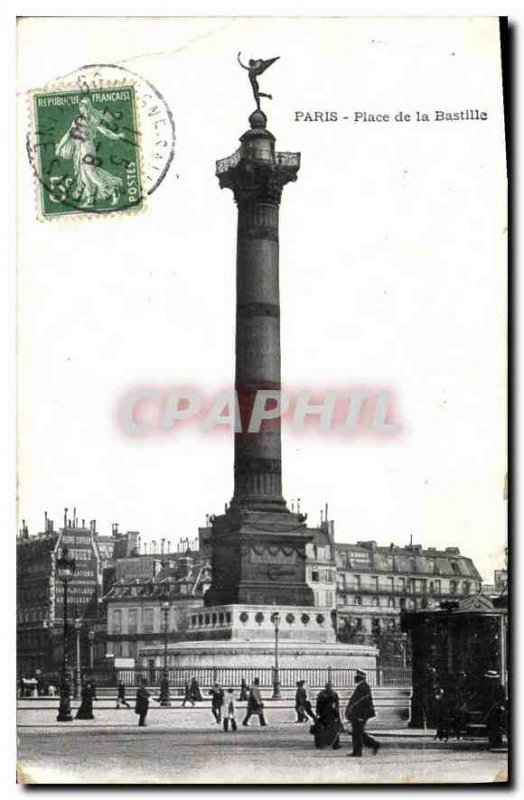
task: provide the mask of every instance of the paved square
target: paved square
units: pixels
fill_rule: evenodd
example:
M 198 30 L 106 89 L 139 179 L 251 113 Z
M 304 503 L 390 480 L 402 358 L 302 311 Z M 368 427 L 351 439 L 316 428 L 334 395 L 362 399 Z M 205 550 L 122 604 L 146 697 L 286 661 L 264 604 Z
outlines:
M 436 743 L 431 737 L 407 730 L 376 731 L 383 746 L 376 757 L 367 751 L 362 759 L 351 759 L 349 736 L 344 736 L 342 750 L 315 750 L 308 725 L 293 724 L 293 709 L 288 707 L 268 708 L 269 727 L 261 729 L 256 722 L 248 728 L 240 726 L 236 733 L 225 733 L 212 719 L 207 705 L 194 709 L 150 709 L 147 728 L 138 729 L 134 712 L 126 709 L 95 708 L 95 721 L 56 723 L 56 707 L 41 709 L 25 708 L 19 712 L 19 780 L 40 783 L 162 783 L 202 784 L 225 783 L 344 783 L 491 782 L 507 780 L 507 753 L 490 753 L 483 742 Z

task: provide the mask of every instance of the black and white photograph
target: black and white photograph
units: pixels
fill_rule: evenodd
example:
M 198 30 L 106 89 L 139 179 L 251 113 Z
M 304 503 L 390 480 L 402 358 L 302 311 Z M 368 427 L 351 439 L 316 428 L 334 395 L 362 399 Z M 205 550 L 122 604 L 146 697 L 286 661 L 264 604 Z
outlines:
M 3 685 L 16 699 L 18 784 L 262 786 L 509 784 L 511 731 L 508 514 L 508 20 L 498 16 L 200 16 L 98 15 L 19 16 L 17 23 L 17 263 L 16 268 L 17 474 L 16 587 L 16 685 Z

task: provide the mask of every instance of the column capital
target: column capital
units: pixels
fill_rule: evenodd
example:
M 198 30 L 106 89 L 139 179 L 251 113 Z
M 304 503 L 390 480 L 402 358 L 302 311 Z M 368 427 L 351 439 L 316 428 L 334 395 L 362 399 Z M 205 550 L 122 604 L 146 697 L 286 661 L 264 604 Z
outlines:
M 269 161 L 252 159 L 247 159 L 241 156 L 237 163 L 220 172 L 217 164 L 217 175 L 221 188 L 228 188 L 233 191 L 236 203 L 240 206 L 246 204 L 261 203 L 280 204 L 283 188 L 288 182 L 296 181 L 300 162 L 300 153 L 280 153 L 276 152 L 273 160 Z

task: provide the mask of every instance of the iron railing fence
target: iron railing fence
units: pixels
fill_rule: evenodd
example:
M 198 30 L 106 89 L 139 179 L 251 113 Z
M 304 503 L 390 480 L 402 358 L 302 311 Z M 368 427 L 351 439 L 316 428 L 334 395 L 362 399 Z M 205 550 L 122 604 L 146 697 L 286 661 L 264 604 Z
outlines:
M 222 667 L 168 668 L 169 683 L 173 690 L 182 689 L 195 677 L 201 688 L 207 688 L 218 682 L 223 687 L 239 688 L 243 679 L 249 686 L 255 677 L 259 677 L 261 688 L 272 688 L 274 681 L 274 667 L 255 668 L 251 667 L 224 666 Z M 327 668 L 283 668 L 279 670 L 279 680 L 281 688 L 287 689 L 295 688 L 297 681 L 304 680 L 310 689 L 321 689 L 328 680 L 332 682 L 335 689 L 348 689 L 354 686 L 355 668 L 346 669 L 325 667 Z M 136 687 L 143 679 L 148 686 L 159 686 L 164 674 L 163 668 L 135 668 L 119 668 L 97 672 L 93 676 L 98 687 L 116 686 L 120 680 L 128 687 Z M 381 687 L 410 687 L 412 683 L 411 668 L 397 667 L 383 667 L 366 670 L 367 679 L 370 686 Z

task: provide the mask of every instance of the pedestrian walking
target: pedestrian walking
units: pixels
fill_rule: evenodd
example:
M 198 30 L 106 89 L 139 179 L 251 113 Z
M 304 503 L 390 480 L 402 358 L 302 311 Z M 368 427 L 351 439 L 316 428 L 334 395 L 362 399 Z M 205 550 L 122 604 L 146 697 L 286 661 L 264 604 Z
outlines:
M 247 683 L 245 679 L 243 678 L 242 677 L 241 681 L 239 701 L 243 702 L 248 700 L 249 692 L 249 688 Z
M 309 717 L 313 721 L 315 721 L 315 716 L 311 704 L 308 691 L 304 680 L 299 680 L 297 683 L 297 688 L 295 696 L 295 708 L 297 715 L 296 723 L 302 723 L 307 722 Z
M 189 689 L 191 698 L 194 702 L 202 702 L 203 698 L 201 692 L 197 679 L 194 676 L 191 681 Z
M 185 683 L 184 692 L 184 698 L 182 703 L 182 707 L 186 707 L 186 703 L 190 703 L 193 708 L 195 704 L 195 703 L 193 699 L 192 698 L 190 688 L 190 684 L 187 680 Z
M 346 719 L 351 722 L 352 730 L 352 751 L 349 755 L 353 757 L 362 757 L 363 746 L 371 748 L 376 756 L 380 746 L 379 742 L 365 732 L 365 725 L 369 719 L 375 717 L 375 713 L 371 690 L 366 680 L 366 673 L 360 669 L 356 669 L 355 680 L 356 686 L 349 700 L 345 713 Z
M 484 676 L 483 689 L 483 720 L 486 725 L 488 734 L 489 747 L 495 749 L 503 748 L 503 733 L 507 734 L 507 702 L 506 691 L 500 680 L 500 675 L 494 670 L 488 670 Z
M 123 705 L 130 709 L 130 705 L 126 699 L 126 688 L 124 683 L 121 679 L 118 684 L 117 693 L 116 708 L 121 708 Z
M 315 746 L 320 749 L 331 747 L 334 749 L 340 749 L 340 733 L 342 729 L 342 724 L 340 716 L 340 706 L 339 695 L 334 689 L 332 684 L 329 680 L 317 697 L 316 706 L 316 721 L 311 727 L 311 731 L 314 735 Z
M 254 678 L 252 686 L 250 687 L 247 704 L 247 713 L 241 725 L 248 726 L 251 716 L 256 715 L 259 719 L 260 726 L 266 726 L 267 724 L 263 711 L 264 707 L 264 704 L 261 697 L 260 686 L 260 681 L 258 677 Z
M 217 724 L 220 724 L 221 720 L 222 707 L 224 702 L 224 693 L 218 682 L 215 682 L 213 688 L 208 692 L 211 696 L 211 710 Z
M 83 683 L 81 691 L 81 703 L 74 718 L 84 720 L 90 720 L 94 719 L 93 708 L 93 696 L 91 686 L 89 683 Z
M 145 721 L 149 707 L 149 700 L 150 694 L 147 689 L 145 679 L 140 679 L 140 685 L 137 691 L 135 705 L 135 712 L 139 717 L 138 726 L 142 727 L 146 725 Z
M 229 688 L 226 694 L 222 711 L 223 711 L 223 727 L 225 732 L 228 732 L 230 723 L 233 732 L 237 731 L 237 724 L 235 714 L 235 703 L 233 691 L 233 688 Z

